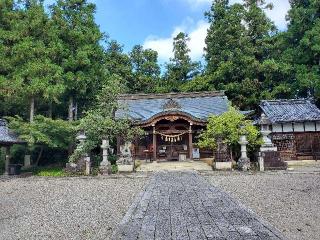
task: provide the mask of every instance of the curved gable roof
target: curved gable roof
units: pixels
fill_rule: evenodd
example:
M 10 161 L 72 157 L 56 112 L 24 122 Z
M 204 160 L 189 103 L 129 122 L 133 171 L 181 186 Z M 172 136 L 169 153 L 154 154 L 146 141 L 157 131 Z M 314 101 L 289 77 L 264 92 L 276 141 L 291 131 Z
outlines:
M 218 92 L 185 93 L 152 94 L 121 95 L 118 101 L 120 106 L 124 107 L 116 112 L 116 118 L 122 118 L 127 117 L 136 122 L 145 122 L 157 115 L 173 112 L 180 112 L 199 120 L 206 121 L 210 115 L 219 115 L 227 111 L 228 111 L 229 101 L 223 92 Z

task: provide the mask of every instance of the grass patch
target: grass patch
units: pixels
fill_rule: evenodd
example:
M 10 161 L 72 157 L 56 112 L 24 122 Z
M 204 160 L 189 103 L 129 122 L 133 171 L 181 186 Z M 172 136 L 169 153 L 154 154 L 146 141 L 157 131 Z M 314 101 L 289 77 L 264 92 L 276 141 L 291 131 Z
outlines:
M 32 168 L 21 171 L 24 172 L 32 172 L 32 174 L 36 176 L 47 177 L 65 177 L 70 176 L 70 174 L 64 171 L 65 170 L 61 167 L 34 167 L 36 168 Z

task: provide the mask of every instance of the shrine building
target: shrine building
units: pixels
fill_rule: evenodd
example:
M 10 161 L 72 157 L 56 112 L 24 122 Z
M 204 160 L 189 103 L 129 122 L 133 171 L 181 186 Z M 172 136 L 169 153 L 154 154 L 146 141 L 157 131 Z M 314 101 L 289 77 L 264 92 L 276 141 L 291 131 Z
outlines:
M 199 149 L 194 145 L 201 130 L 205 128 L 209 115 L 220 115 L 228 110 L 229 102 L 224 92 L 213 91 L 211 92 L 176 93 L 160 94 L 145 94 L 123 95 L 118 99 L 119 105 L 124 108 L 116 112 L 116 118 L 127 118 L 131 120 L 134 125 L 142 128 L 148 134 L 141 139 L 136 139 L 133 143 L 133 147 L 132 151 L 135 159 L 170 160 L 179 160 L 196 159 L 212 157 L 213 153 L 211 149 Z M 120 139 L 118 139 L 118 149 L 125 143 Z

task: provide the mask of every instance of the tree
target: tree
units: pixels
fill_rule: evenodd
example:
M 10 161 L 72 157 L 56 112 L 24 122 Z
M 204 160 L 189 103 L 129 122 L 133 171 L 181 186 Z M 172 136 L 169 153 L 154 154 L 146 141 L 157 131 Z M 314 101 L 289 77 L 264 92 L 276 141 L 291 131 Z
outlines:
M 107 45 L 106 58 L 105 67 L 107 71 L 110 75 L 118 75 L 121 79 L 122 80 L 121 84 L 126 88 L 125 92 L 128 92 L 130 88 L 130 84 L 132 81 L 133 76 L 132 75 L 132 67 L 131 63 L 130 58 L 128 55 L 123 52 L 123 46 L 116 41 L 114 40 L 110 40 L 112 41 L 108 41 Z
M 288 14 L 289 23 L 287 32 L 283 34 L 283 44 L 281 49 L 283 50 L 282 59 L 285 62 L 294 66 L 293 73 L 294 71 L 294 83 L 293 87 L 298 96 L 306 97 L 315 96 L 318 100 L 320 96 L 320 3 L 316 0 L 308 0 L 304 1 L 300 0 L 290 0 L 291 8 Z
M 21 98 L 19 93 L 18 95 L 18 88 L 15 82 L 10 79 L 9 74 L 12 74 L 14 67 L 12 63 L 12 49 L 13 45 L 17 42 L 17 37 L 19 34 L 14 27 L 18 18 L 18 13 L 15 2 L 12 0 L 5 0 L 0 2 L 0 115 L 7 115 L 11 113 L 15 114 L 19 112 L 23 112 L 24 108 L 25 107 L 21 107 Z M 17 112 L 13 111 L 17 109 Z
M 10 86 L 9 92 L 13 91 L 28 99 L 30 108 L 29 119 L 32 123 L 35 112 L 35 102 L 36 98 L 52 101 L 57 101 L 57 98 L 63 93 L 64 89 L 61 79 L 62 70 L 58 65 L 54 63 L 52 59 L 56 49 L 54 32 L 52 32 L 51 23 L 43 7 L 42 1 L 33 0 L 31 1 L 22 1 L 23 7 L 16 9 L 16 16 L 10 24 L 14 35 L 10 35 L 14 42 L 7 43 L 6 47 L 10 50 L 10 60 L 11 68 L 7 69 L 6 80 L 1 85 L 6 85 Z
M 52 18 L 62 43 L 59 53 L 56 59 L 57 64 L 62 67 L 64 83 L 66 87 L 66 93 L 69 99 L 68 116 L 69 122 L 77 118 L 77 102 L 80 98 L 89 100 L 96 95 L 96 89 L 100 88 L 105 77 L 105 70 L 103 66 L 105 58 L 104 52 L 100 42 L 104 37 L 94 19 L 95 5 L 85 0 L 58 0 L 57 3 L 51 6 L 51 12 Z
M 234 108 L 230 107 L 228 112 L 226 112 L 219 116 L 210 116 L 208 120 L 207 128 L 200 136 L 198 144 L 201 147 L 210 148 L 214 150 L 217 148 L 217 142 L 221 140 L 228 145 L 232 156 L 234 156 L 235 151 L 238 145 L 239 140 L 241 135 L 246 134 L 249 142 L 249 147 L 254 147 L 260 143 L 259 132 L 257 128 L 253 124 L 251 120 L 246 120 L 244 115 Z
M 210 25 L 206 39 L 206 53 L 207 69 L 206 74 L 212 78 L 211 83 L 216 90 L 225 90 L 227 95 L 234 103 L 242 108 L 251 108 L 256 107 L 261 97 L 259 93 L 264 86 L 264 82 L 266 78 L 262 68 L 264 61 L 269 59 L 272 48 L 272 38 L 276 29 L 274 25 L 264 12 L 264 8 L 271 8 L 272 6 L 260 0 L 246 0 L 241 4 L 236 4 L 230 5 L 228 0 L 215 0 L 212 5 L 211 10 L 212 11 L 205 13 Z
M 74 130 L 74 126 L 68 122 L 60 119 L 54 120 L 40 115 L 36 115 L 33 122 L 27 122 L 18 116 L 14 117 L 8 117 L 10 129 L 13 129 L 19 136 L 19 137 L 27 142 L 30 149 L 33 150 L 38 146 L 40 146 L 40 151 L 36 160 L 35 164 L 37 167 L 41 159 L 44 148 L 44 146 L 55 149 L 60 149 L 67 150 L 69 144 L 73 141 L 75 133 Z
M 77 148 L 69 160 L 73 162 L 80 158 L 84 153 L 88 153 L 99 145 L 105 139 L 113 140 L 117 135 L 127 140 L 132 140 L 133 138 L 143 133 L 139 128 L 132 127 L 131 123 L 126 119 L 115 119 L 115 113 L 120 107 L 117 100 L 119 94 L 123 91 L 122 79 L 117 75 L 110 75 L 107 80 L 107 82 L 97 96 L 95 106 L 86 112 L 84 117 L 80 121 L 80 123 L 77 128 L 77 131 L 82 131 L 86 134 L 87 138 L 82 148 Z
M 160 77 L 160 68 L 158 64 L 158 53 L 151 49 L 145 49 L 140 45 L 135 45 L 129 55 L 130 57 L 133 72 L 133 76 L 132 81 L 130 84 L 130 92 L 142 92 L 149 93 L 155 91 L 155 85 L 157 85 Z
M 200 73 L 200 63 L 192 61 L 189 55 L 190 51 L 187 44 L 190 39 L 187 34 L 181 32 L 174 38 L 173 45 L 173 49 L 174 57 L 170 59 L 170 62 L 166 65 L 166 69 L 165 78 L 166 84 L 169 91 L 179 91 L 180 85 L 191 79 L 195 76 Z

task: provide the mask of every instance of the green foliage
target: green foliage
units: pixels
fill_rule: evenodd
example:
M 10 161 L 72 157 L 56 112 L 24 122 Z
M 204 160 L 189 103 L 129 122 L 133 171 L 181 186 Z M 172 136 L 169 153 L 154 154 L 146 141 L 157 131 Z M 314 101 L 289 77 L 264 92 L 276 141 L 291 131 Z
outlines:
M 186 81 L 191 79 L 200 73 L 200 63 L 192 61 L 189 55 L 190 50 L 187 45 L 187 44 L 190 39 L 188 35 L 182 32 L 180 32 L 174 39 L 173 45 L 173 49 L 174 57 L 170 59 L 170 62 L 166 66 L 166 72 L 164 77 L 165 83 L 164 88 L 168 91 L 175 91 L 173 92 L 179 91 L 179 87 Z
M 9 127 L 13 130 L 19 135 L 21 139 L 26 140 L 29 146 L 40 145 L 46 145 L 52 148 L 58 148 L 67 149 L 69 144 L 73 141 L 74 135 L 74 126 L 68 122 L 59 119 L 55 120 L 39 115 L 37 115 L 32 123 L 24 121 L 21 117 L 6 117 L 9 121 Z
M 249 146 L 254 146 L 260 144 L 259 132 L 257 128 L 253 126 L 252 121 L 246 120 L 244 115 L 234 108 L 230 107 L 229 111 L 219 116 L 210 116 L 208 123 L 207 128 L 200 136 L 198 144 L 201 147 L 215 149 L 217 148 L 217 142 L 221 140 L 226 144 L 233 149 L 237 146 L 239 141 L 242 134 L 246 134 L 249 142 Z
M 155 91 L 155 86 L 158 82 L 160 78 L 160 68 L 157 62 L 158 54 L 156 51 L 149 49 L 145 49 L 140 45 L 135 45 L 129 55 L 132 64 L 133 76 L 132 81 L 129 85 L 130 92 L 142 92 L 149 93 Z
M 65 172 L 63 168 L 55 167 L 48 167 L 42 168 L 39 167 L 31 169 L 33 174 L 33 175 L 43 177 L 64 177 L 71 176 L 71 175 Z M 28 171 L 30 171 L 29 169 Z
M 228 0 L 214 0 L 211 9 L 206 15 L 210 25 L 206 39 L 206 56 L 207 65 L 206 74 L 211 78 L 210 82 L 204 81 L 203 89 L 210 89 L 225 90 L 228 97 L 236 105 L 241 108 L 253 108 L 257 106 L 264 89 L 269 92 L 273 87 L 273 83 L 265 84 L 266 80 L 264 62 L 268 60 L 272 51 L 273 47 L 272 37 L 275 33 L 275 26 L 265 14 L 264 9 L 272 7 L 264 2 L 266 1 L 247 0 L 240 4 L 238 3 L 230 5 Z
M 111 140 L 118 136 L 124 139 L 129 141 L 138 135 L 142 134 L 142 130 L 138 128 L 132 127 L 130 122 L 126 119 L 115 119 L 114 113 L 119 108 L 117 98 L 122 89 L 121 80 L 118 75 L 113 75 L 109 77 L 108 84 L 104 86 L 99 94 L 98 94 L 96 102 L 95 107 L 85 113 L 85 116 L 81 119 L 79 124 L 76 130 L 85 132 L 87 138 L 83 146 L 77 148 L 73 155 L 70 157 L 70 161 L 74 161 L 78 159 L 82 154 L 90 152 L 92 150 L 101 143 L 103 139 L 107 138 Z
M 114 174 L 118 173 L 118 166 L 117 165 L 113 165 L 112 164 L 111 169 L 112 174 Z

